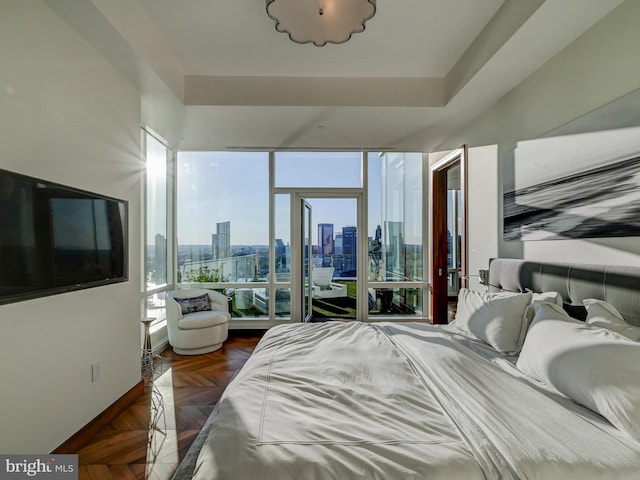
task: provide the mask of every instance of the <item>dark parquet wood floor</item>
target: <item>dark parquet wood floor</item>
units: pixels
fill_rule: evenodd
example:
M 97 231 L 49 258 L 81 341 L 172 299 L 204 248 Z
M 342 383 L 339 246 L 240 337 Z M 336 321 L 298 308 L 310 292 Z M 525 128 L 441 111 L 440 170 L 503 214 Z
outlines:
M 159 371 L 153 385 L 145 388 L 145 394 L 115 419 L 99 434 L 88 442 L 79 452 L 79 480 L 142 479 L 164 480 L 170 479 L 231 379 L 247 360 L 261 336 L 261 332 L 249 332 L 237 331 L 232 333 L 221 349 L 209 354 L 193 356 L 182 356 L 174 354 L 170 348 L 163 352 Z

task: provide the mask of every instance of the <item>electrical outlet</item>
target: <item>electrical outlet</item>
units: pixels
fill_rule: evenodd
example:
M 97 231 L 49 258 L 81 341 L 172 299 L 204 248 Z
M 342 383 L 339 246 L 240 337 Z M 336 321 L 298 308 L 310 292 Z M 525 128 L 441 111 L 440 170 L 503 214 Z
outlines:
M 97 361 L 92 364 L 92 382 L 97 382 L 100 378 L 101 371 L 100 367 L 100 363 L 101 362 Z

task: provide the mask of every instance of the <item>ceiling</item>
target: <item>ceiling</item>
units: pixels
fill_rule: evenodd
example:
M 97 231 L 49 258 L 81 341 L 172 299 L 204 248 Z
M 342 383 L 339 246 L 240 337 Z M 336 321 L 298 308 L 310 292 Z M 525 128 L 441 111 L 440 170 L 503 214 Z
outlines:
M 274 22 L 266 14 L 264 0 L 45 0 L 49 6 L 142 91 L 142 121 L 180 150 L 225 149 L 349 149 L 416 151 L 431 151 L 468 122 L 482 112 L 614 8 L 622 1 L 618 0 L 378 0 L 376 15 L 367 22 L 365 32 L 354 34 L 346 44 L 320 46 L 293 44 L 285 34 L 276 31 Z

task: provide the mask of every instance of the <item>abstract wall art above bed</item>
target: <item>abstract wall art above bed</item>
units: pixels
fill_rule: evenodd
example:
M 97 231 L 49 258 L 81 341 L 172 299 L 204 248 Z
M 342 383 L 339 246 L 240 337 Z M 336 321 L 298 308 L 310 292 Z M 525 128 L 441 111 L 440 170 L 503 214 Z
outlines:
M 503 162 L 504 227 L 504 239 L 524 241 L 537 240 L 640 236 L 640 127 L 620 129 L 544 138 L 520 142 L 510 158 Z

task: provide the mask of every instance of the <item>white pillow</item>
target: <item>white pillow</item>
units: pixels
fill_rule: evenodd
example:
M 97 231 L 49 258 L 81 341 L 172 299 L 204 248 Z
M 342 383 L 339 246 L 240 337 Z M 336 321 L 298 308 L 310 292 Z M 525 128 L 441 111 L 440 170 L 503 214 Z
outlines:
M 522 347 L 526 334 L 535 314 L 537 306 L 542 303 L 553 303 L 563 307 L 563 300 L 562 296 L 559 292 L 549 291 L 550 292 L 533 293 L 531 302 L 525 312 L 525 319 L 518 343 L 520 349 Z
M 604 300 L 592 299 L 584 299 L 583 302 L 587 311 L 586 323 L 594 325 L 614 331 L 634 341 L 640 341 L 640 328 L 628 324 L 614 306 Z
M 532 302 L 535 303 L 554 303 L 560 306 L 564 305 L 563 304 L 563 300 L 562 296 L 559 292 L 553 291 L 547 291 L 549 292 L 533 293 Z
M 458 301 L 454 325 L 458 328 L 471 334 L 477 338 L 487 343 L 501 353 L 517 353 L 519 346 L 518 342 L 523 328 L 525 310 L 530 302 L 532 293 L 513 293 L 509 292 L 489 293 L 481 293 L 464 288 L 459 291 Z
M 571 318 L 559 306 L 552 304 L 543 304 L 538 306 L 534 320 L 529 330 L 516 366 L 523 372 L 550 385 L 576 402 L 587 407 L 605 417 L 613 425 L 640 441 L 640 345 L 614 332 L 587 324 Z

